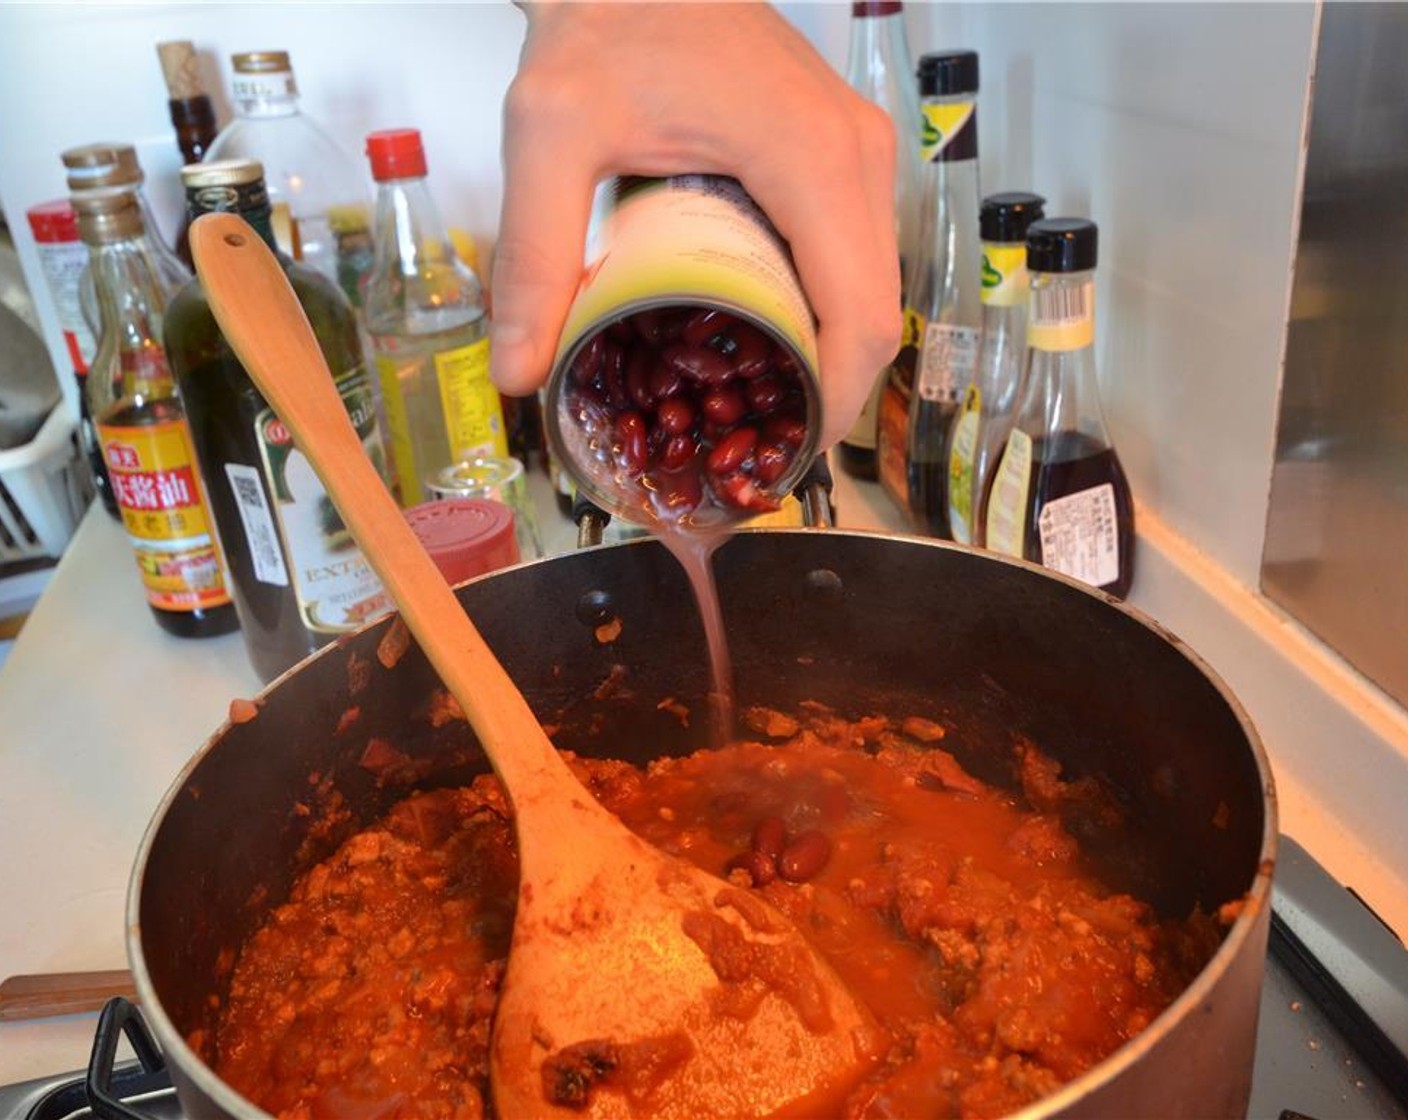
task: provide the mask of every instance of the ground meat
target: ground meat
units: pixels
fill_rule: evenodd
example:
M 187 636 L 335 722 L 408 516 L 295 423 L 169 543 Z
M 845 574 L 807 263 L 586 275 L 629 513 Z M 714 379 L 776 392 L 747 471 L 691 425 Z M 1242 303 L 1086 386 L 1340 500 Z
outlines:
M 1217 945 L 1213 922 L 1161 922 L 1143 902 L 1101 887 L 1063 823 L 1072 807 L 1109 821 L 1115 810 L 1090 784 L 1064 782 L 1056 764 L 1025 742 L 1016 751 L 1022 797 L 979 783 L 913 721 L 844 721 L 814 704 L 797 717 L 751 719 L 759 734 L 789 733 L 785 742 L 746 743 L 637 768 L 622 762 L 568 759 L 597 798 L 644 838 L 717 874 L 779 858 L 789 845 L 821 833 L 830 845 L 804 881 L 733 871 L 734 890 L 756 890 L 796 922 L 875 1015 L 885 1033 L 884 1057 L 848 1095 L 844 1117 L 997 1116 L 1022 1108 L 1088 1068 L 1145 1027 L 1190 981 Z M 270 1112 L 289 1119 L 493 1116 L 487 1080 L 489 1030 L 512 927 L 517 868 L 510 812 L 497 782 L 486 776 L 469 788 L 415 794 L 305 874 L 241 952 L 208 1056 L 222 1077 Z M 586 1043 L 545 1070 L 545 1094 L 567 1107 L 581 1107 L 594 1091 L 636 1095 L 636 1088 L 688 1056 L 666 1040 Z M 727 949 L 702 928 L 696 933 L 727 968 Z M 771 982 L 784 984 L 791 973 L 779 966 Z

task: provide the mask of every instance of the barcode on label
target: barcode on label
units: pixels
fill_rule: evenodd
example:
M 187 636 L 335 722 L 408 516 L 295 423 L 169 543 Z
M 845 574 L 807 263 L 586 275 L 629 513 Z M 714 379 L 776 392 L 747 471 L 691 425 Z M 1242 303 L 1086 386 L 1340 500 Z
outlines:
M 245 533 L 256 578 L 261 582 L 286 587 L 289 581 L 272 516 L 264 495 L 259 473 L 255 468 L 239 464 L 227 463 L 224 468 L 230 482 Z
M 1059 327 L 1086 322 L 1093 318 L 1094 288 L 1093 282 L 1088 281 L 1078 286 L 1059 285 L 1032 289 L 1032 325 L 1045 327 Z

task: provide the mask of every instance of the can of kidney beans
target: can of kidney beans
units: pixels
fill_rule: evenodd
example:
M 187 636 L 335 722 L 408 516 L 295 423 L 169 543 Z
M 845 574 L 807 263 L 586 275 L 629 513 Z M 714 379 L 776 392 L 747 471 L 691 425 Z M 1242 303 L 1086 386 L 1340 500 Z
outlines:
M 735 179 L 694 174 L 664 179 L 623 179 L 614 184 L 614 204 L 601 229 L 600 249 L 587 269 L 567 317 L 545 394 L 546 430 L 552 453 L 592 501 L 617 516 L 645 527 L 718 528 L 777 508 L 816 454 L 821 422 L 815 323 L 784 241 Z

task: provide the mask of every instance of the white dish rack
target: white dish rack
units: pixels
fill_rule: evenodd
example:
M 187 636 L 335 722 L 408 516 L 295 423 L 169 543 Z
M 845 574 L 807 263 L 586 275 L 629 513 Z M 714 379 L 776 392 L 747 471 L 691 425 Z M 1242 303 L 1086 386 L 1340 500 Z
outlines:
M 54 407 L 34 438 L 24 446 L 0 451 L 0 576 L 5 565 L 30 560 L 61 557 L 92 496 L 85 468 L 77 445 L 75 420 L 62 402 Z

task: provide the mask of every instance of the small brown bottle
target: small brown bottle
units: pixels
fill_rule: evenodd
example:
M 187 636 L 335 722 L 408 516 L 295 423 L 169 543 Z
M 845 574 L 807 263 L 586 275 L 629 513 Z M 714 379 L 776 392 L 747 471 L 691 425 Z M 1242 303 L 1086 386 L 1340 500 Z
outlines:
M 152 613 L 163 630 L 181 637 L 207 637 L 232 631 L 238 626 L 214 532 L 208 499 L 197 466 L 190 432 L 161 341 L 167 299 L 146 244 L 141 209 L 133 193 L 75 198 L 81 236 L 89 247 L 102 331 L 87 382 L 88 402 L 109 477 Z
M 1129 593 L 1134 573 L 1134 512 L 1130 488 L 1104 421 L 1099 401 L 1094 350 L 1094 271 L 1097 259 L 1098 232 L 1095 223 L 1085 219 L 1048 219 L 1031 224 L 1027 233 L 1027 259 L 1031 288 L 1027 370 L 1014 425 L 989 488 L 985 514 L 987 548 L 1036 562 L 1122 598 Z
M 187 39 L 157 43 L 157 51 L 168 93 L 168 109 L 184 165 L 202 162 L 218 131 L 214 106 L 200 79 L 197 56 L 193 43 Z M 189 215 L 183 218 L 174 246 L 177 254 L 188 267 L 193 267 L 189 244 Z

